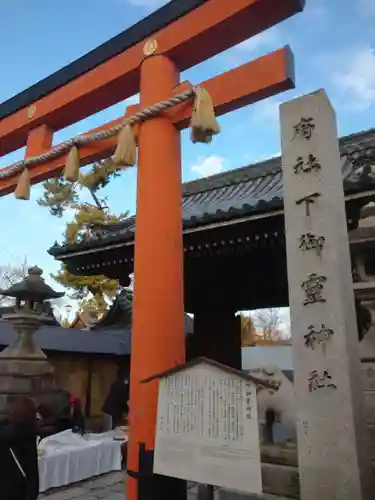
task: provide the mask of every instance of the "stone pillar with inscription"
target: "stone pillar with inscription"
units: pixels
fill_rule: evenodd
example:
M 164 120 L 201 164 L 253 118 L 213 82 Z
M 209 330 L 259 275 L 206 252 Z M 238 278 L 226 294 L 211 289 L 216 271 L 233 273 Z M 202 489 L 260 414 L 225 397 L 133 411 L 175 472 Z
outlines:
M 335 114 L 324 91 L 321 90 L 280 105 L 284 191 L 285 229 L 287 253 L 289 295 L 294 356 L 299 468 L 301 500 L 368 500 L 372 497 L 369 486 L 370 464 L 363 425 L 363 396 L 360 390 L 361 378 L 358 341 L 341 168 Z

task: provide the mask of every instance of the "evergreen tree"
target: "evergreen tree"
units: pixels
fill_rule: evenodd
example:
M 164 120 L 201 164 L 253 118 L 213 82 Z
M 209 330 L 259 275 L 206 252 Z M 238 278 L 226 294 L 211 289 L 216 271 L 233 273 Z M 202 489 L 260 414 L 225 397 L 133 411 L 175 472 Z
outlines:
M 107 199 L 98 199 L 98 192 L 109 183 L 111 177 L 119 176 L 119 168 L 110 159 L 93 164 L 88 173 L 81 173 L 79 180 L 76 184 L 67 183 L 62 177 L 48 180 L 44 184 L 44 193 L 42 198 L 37 201 L 39 205 L 47 207 L 52 215 L 60 218 L 65 214 L 67 209 L 73 211 L 73 218 L 67 224 L 64 236 L 64 243 L 70 244 L 87 241 L 96 229 L 108 223 L 121 221 L 128 217 L 128 212 L 117 215 L 112 214 L 106 205 Z M 59 284 L 73 291 L 71 297 L 80 300 L 80 308 L 95 308 L 100 314 L 105 312 L 108 307 L 108 301 L 115 297 L 119 289 L 119 283 L 115 280 L 109 279 L 102 275 L 88 276 L 75 276 L 69 272 L 66 265 L 62 264 L 59 272 L 52 276 Z M 78 189 L 88 189 L 95 204 L 80 202 Z

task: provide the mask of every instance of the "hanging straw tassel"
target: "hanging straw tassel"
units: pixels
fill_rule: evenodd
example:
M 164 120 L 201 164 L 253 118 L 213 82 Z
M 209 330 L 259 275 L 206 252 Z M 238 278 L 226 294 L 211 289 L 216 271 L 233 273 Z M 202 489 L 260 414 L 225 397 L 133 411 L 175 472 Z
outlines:
M 29 200 L 30 198 L 30 178 L 28 168 L 25 167 L 22 172 L 19 178 L 16 189 L 15 190 L 15 196 L 17 199 L 24 200 Z
M 220 132 L 220 127 L 216 119 L 213 103 L 211 98 L 207 90 L 201 87 L 196 87 L 195 92 L 195 100 L 191 123 L 191 138 L 193 143 L 201 142 L 204 143 L 208 143 L 212 141 L 212 136 Z
M 137 147 L 135 138 L 133 130 L 131 125 L 127 125 L 119 132 L 117 147 L 115 152 L 113 158 L 114 163 L 119 166 L 134 166 L 136 163 L 136 159 Z
M 80 164 L 80 160 L 79 151 L 75 145 L 70 151 L 67 158 L 64 170 L 64 176 L 66 180 L 70 182 L 74 182 L 78 181 L 79 176 Z

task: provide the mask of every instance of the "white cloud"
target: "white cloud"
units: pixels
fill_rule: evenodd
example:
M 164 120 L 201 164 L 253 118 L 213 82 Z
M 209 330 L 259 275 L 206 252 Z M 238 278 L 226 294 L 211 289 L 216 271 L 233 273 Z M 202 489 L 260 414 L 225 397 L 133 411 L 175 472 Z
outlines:
M 343 54 L 342 58 L 338 58 L 338 64 L 339 68 L 332 76 L 332 80 L 338 90 L 342 93 L 350 107 L 361 111 L 375 105 L 375 50 L 367 46 L 367 48 L 356 49 L 348 53 Z
M 203 159 L 201 159 L 199 163 L 192 166 L 190 170 L 197 173 L 201 176 L 204 177 L 220 173 L 224 170 L 224 165 L 225 159 L 216 155 L 212 155 Z
M 236 49 L 247 53 L 256 51 L 256 50 L 265 48 L 269 48 L 279 43 L 280 39 L 278 32 L 274 30 L 269 30 L 261 33 L 237 45 Z

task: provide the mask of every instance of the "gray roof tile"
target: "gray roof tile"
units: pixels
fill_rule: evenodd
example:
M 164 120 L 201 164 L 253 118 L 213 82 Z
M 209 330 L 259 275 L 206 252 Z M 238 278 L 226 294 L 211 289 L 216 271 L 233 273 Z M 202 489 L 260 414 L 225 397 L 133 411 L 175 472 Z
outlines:
M 71 352 L 91 354 L 126 355 L 130 355 L 130 328 L 114 329 L 85 330 L 46 326 L 39 329 L 34 335 L 35 343 L 43 350 L 50 351 Z M 0 320 L 0 346 L 6 346 L 13 342 L 16 337 L 16 332 L 8 321 L 4 320 Z
M 111 331 L 125 327 L 131 329 L 132 308 L 133 300 L 131 291 L 124 289 L 117 296 L 111 306 L 101 319 L 92 326 L 91 327 L 91 331 L 97 331 L 106 330 Z M 194 333 L 194 319 L 185 312 L 184 319 L 185 335 L 190 335 Z
M 246 216 L 257 213 L 263 213 L 283 208 L 283 187 L 281 167 L 281 158 L 277 157 L 256 164 L 183 184 L 183 219 L 184 229 Z M 375 176 L 368 170 L 371 163 L 375 164 L 375 129 L 370 130 L 339 139 L 342 159 L 342 166 L 344 187 L 347 194 L 370 189 L 375 189 Z M 108 225 L 95 231 L 89 242 L 84 242 L 73 245 L 60 246 L 56 243 L 48 252 L 55 256 L 90 247 L 96 247 L 115 240 L 130 241 L 134 240 L 135 226 L 135 215 L 122 222 Z

